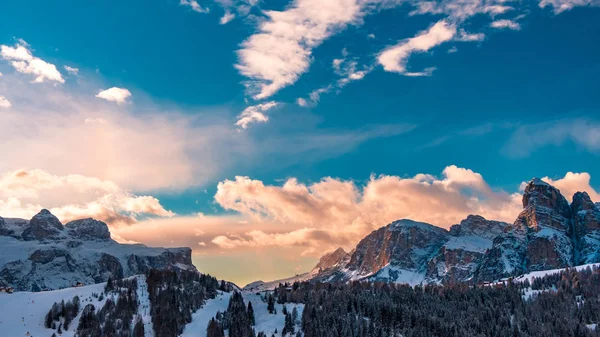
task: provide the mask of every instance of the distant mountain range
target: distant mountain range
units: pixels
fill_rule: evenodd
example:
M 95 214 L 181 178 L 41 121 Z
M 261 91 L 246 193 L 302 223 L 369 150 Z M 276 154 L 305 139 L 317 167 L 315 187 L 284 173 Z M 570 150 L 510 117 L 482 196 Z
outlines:
M 536 178 L 527 184 L 523 197 L 523 210 L 512 224 L 489 220 L 477 215 L 470 215 L 459 224 L 453 226 L 448 230 L 429 224 L 405 219 L 396 221 L 369 234 L 349 254 L 340 248 L 322 257 L 317 265 L 311 272 L 283 280 L 268 282 L 257 281 L 244 288 L 253 291 L 272 289 L 281 282 L 306 281 L 341 282 L 353 280 L 377 281 L 416 284 L 433 283 L 444 284 L 461 282 L 474 283 L 488 282 L 535 271 L 547 270 L 600 262 L 600 210 L 585 191 L 574 194 L 571 205 L 558 189 Z
M 342 282 L 357 280 L 419 284 L 432 283 L 445 284 L 462 282 L 481 283 L 532 272 L 600 262 L 600 209 L 584 191 L 574 195 L 570 204 L 558 189 L 538 179 L 533 179 L 525 188 L 523 198 L 523 210 L 512 224 L 486 219 L 477 215 L 471 215 L 448 230 L 430 224 L 404 219 L 393 222 L 369 234 L 348 254 L 341 248 L 323 256 L 311 272 L 281 280 L 269 282 L 256 281 L 246 286 L 246 291 L 261 291 L 274 288 L 280 283 L 300 281 Z M 146 273 L 151 268 L 197 270 L 191 262 L 191 248 L 152 248 L 139 244 L 121 244 L 111 239 L 106 223 L 88 218 L 69 222 L 64 225 L 47 210 L 42 210 L 30 220 L 0 218 L 0 286 L 11 286 L 18 290 L 35 291 L 68 287 L 80 282 L 86 284 L 105 282 L 109 277 L 120 278 Z
M 64 225 L 45 208 L 30 220 L 0 218 L 0 286 L 10 286 L 19 291 L 35 291 L 56 289 L 73 286 L 78 283 L 89 284 L 104 282 L 110 277 L 116 279 L 144 273 L 152 268 L 196 270 L 191 260 L 191 248 L 150 248 L 140 244 L 121 244 L 111 239 L 108 227 L 104 222 L 91 219 L 83 219 L 70 222 Z

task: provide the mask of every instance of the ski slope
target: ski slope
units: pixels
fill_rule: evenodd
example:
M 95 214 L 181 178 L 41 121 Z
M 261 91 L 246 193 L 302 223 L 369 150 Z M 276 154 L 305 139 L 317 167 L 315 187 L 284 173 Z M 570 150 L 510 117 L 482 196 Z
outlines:
M 92 297 L 92 293 L 100 293 L 104 291 L 105 283 L 75 288 L 68 288 L 59 290 L 43 292 L 16 292 L 12 294 L 0 293 L 0 335 L 8 337 L 26 337 L 28 332 L 30 337 L 50 337 L 56 330 L 44 328 L 44 320 L 46 315 L 54 303 L 63 300 L 66 302 L 70 300 L 75 296 L 79 296 L 81 303 L 81 308 L 79 313 L 73 321 L 68 331 L 63 329 L 62 337 L 73 337 L 78 324 L 82 309 L 87 305 L 91 303 L 98 308 L 103 306 L 106 298 L 100 301 L 96 298 Z
M 75 317 L 68 330 L 63 330 L 61 337 L 73 337 L 83 309 L 87 304 L 92 304 L 99 310 L 105 303 L 107 299 L 116 295 L 108 295 L 101 301 L 91 295 L 94 293 L 99 294 L 103 292 L 106 283 L 101 283 L 88 286 L 41 292 L 16 292 L 12 294 L 0 293 L 0 337 L 50 337 L 56 330 L 44 328 L 44 322 L 45 316 L 55 302 L 68 301 L 75 296 L 79 296 L 81 302 L 79 314 Z M 219 311 L 224 312 L 227 308 L 232 293 L 219 292 L 216 298 L 207 301 L 204 306 L 192 315 L 192 322 L 186 326 L 181 337 L 205 337 L 208 323 Z M 260 295 L 253 293 L 242 293 L 246 304 L 251 300 L 255 315 L 256 324 L 255 331 L 265 331 L 269 337 L 276 329 L 279 333 L 283 328 L 285 319 L 281 304 L 274 305 L 278 314 L 268 314 L 267 303 L 262 300 Z M 154 337 L 150 311 L 150 306 L 146 281 L 144 275 L 135 276 L 138 280 L 138 287 L 137 291 L 139 300 L 138 314 L 142 317 L 145 330 L 145 337 Z M 298 313 L 298 320 L 300 320 L 304 305 L 288 303 L 286 306 L 290 314 L 295 306 Z M 299 322 L 296 323 L 296 330 L 300 328 Z
M 282 304 L 275 304 L 277 314 L 269 314 L 267 308 L 267 303 L 262 301 L 261 296 L 254 293 L 242 293 L 246 307 L 249 300 L 254 308 L 256 325 L 254 326 L 255 332 L 263 331 L 270 337 L 277 329 L 279 335 L 284 326 L 285 316 L 282 312 Z M 206 337 L 206 329 L 209 321 L 215 316 L 218 311 L 223 312 L 226 310 L 232 293 L 227 293 L 219 292 L 219 295 L 214 299 L 209 300 L 202 308 L 192 315 L 192 322 L 186 326 L 181 337 Z M 304 304 L 299 304 L 287 303 L 286 306 L 290 314 L 295 306 L 298 313 L 298 320 L 299 322 L 304 308 Z M 296 324 L 296 331 L 301 328 L 298 321 Z

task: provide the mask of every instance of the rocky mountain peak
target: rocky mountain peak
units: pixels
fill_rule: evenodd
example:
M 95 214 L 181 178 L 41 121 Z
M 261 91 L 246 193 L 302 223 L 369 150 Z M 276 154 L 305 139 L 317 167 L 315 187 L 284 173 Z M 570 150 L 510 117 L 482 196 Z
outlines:
M 572 200 L 571 208 L 573 213 L 576 213 L 583 210 L 586 211 L 590 211 L 597 210 L 597 206 L 592 201 L 588 193 L 586 192 L 576 192 L 573 197 L 573 202 Z
M 10 231 L 6 225 L 4 218 L 0 217 L 0 235 L 9 235 L 10 233 Z
M 568 218 L 570 215 L 570 208 L 568 202 L 558 189 L 544 182 L 538 178 L 534 178 L 531 182 L 528 183 L 524 191 L 523 198 L 523 208 L 534 207 L 543 207 L 551 209 L 563 216 Z
M 80 239 L 89 240 L 91 239 L 108 240 L 111 238 L 109 229 L 106 223 L 89 218 L 71 221 L 64 226 L 71 231 L 72 235 Z
M 571 212 L 571 208 L 568 202 L 559 190 L 535 177 L 531 182 L 528 183 L 524 191 L 523 198 L 523 205 L 524 209 L 519 215 L 514 225 L 523 226 L 538 231 L 543 227 L 548 227 L 562 231 L 567 231 L 570 224 Z
M 468 215 L 466 219 L 462 220 L 459 225 L 453 225 L 450 229 L 450 235 L 455 236 L 465 236 L 467 235 L 480 236 L 484 238 L 492 239 L 503 232 L 505 228 L 508 224 L 503 222 L 498 221 L 488 220 L 481 216 L 477 215 Z
M 333 268 L 347 262 L 350 256 L 344 249 L 340 247 L 334 251 L 326 254 L 321 257 L 318 264 L 316 265 L 314 269 L 319 270 L 325 270 Z
M 61 235 L 62 230 L 63 232 L 64 227 L 57 217 L 53 216 L 47 209 L 43 209 L 31 219 L 27 227 L 22 234 L 22 238 L 27 241 L 36 240 L 41 240 L 51 238 L 55 238 Z

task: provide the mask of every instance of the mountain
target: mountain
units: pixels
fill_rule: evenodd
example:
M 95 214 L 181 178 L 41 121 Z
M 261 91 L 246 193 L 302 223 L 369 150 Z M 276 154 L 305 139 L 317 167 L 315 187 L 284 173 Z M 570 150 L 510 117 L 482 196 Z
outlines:
M 71 286 L 79 282 L 86 284 L 104 282 L 109 278 L 121 278 L 144 273 L 151 268 L 197 270 L 191 262 L 191 248 L 151 248 L 141 244 L 121 244 L 111 239 L 108 226 L 103 222 L 92 219 L 84 219 L 72 221 L 64 225 L 45 208 L 34 216 L 31 220 L 0 218 L 0 246 L 2 250 L 0 257 L 0 285 L 13 287 L 20 291 L 37 291 L 45 289 L 57 289 Z
M 350 254 L 340 249 L 323 257 L 311 272 L 302 275 L 301 280 L 333 282 L 345 282 L 353 280 L 363 280 L 414 284 L 435 283 L 447 284 L 461 282 L 475 283 L 491 281 L 538 271 L 558 269 L 567 267 L 600 262 L 600 209 L 584 191 L 574 194 L 571 205 L 558 189 L 539 179 L 535 178 L 526 185 L 523 195 L 523 209 L 512 224 L 486 219 L 477 215 L 470 215 L 460 223 L 447 230 L 428 224 L 405 219 L 396 221 L 371 233 L 361 240 Z M 271 286 L 278 285 L 278 280 L 267 284 Z

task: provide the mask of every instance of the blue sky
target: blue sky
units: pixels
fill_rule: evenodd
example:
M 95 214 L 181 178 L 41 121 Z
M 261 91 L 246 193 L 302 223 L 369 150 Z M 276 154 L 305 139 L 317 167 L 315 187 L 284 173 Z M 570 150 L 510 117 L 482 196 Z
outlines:
M 90 215 L 107 221 L 120 240 L 170 246 L 192 245 L 199 268 L 243 283 L 258 278 L 274 278 L 309 269 L 321 252 L 340 246 L 350 248 L 366 233 L 398 217 L 411 217 L 446 227 L 474 211 L 509 222 L 517 215 L 521 182 L 541 176 L 568 192 L 585 189 L 596 196 L 600 143 L 600 83 L 599 4 L 596 0 L 464 1 L 337 0 L 325 3 L 313 0 L 278 1 L 238 0 L 145 0 L 92 2 L 62 1 L 58 3 L 10 1 L 0 5 L 0 107 L 4 162 L 0 166 L 0 215 L 30 217 L 39 206 L 49 208 L 63 220 Z M 452 204 L 443 213 L 416 203 L 395 201 L 423 197 Z M 247 266 L 247 259 L 263 263 L 259 272 L 229 272 L 230 266 Z

